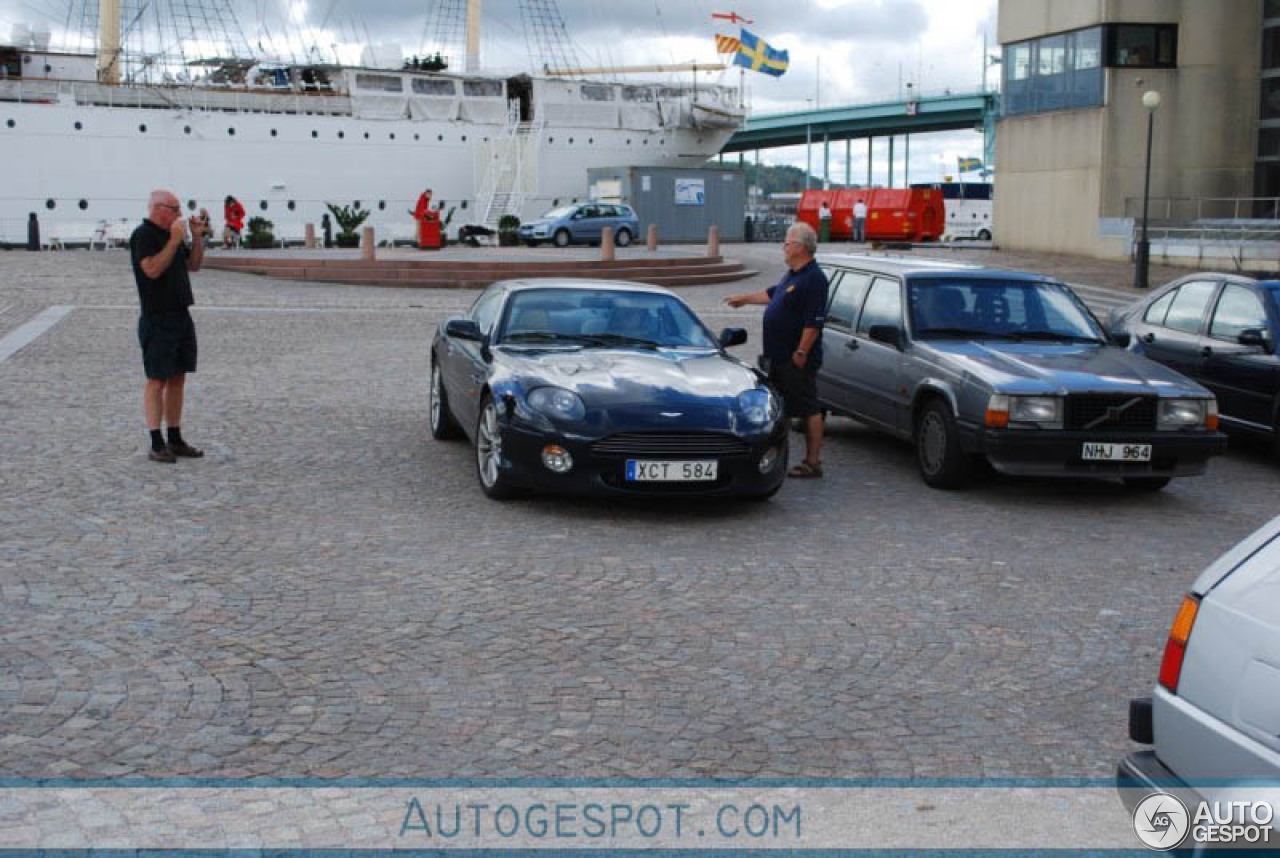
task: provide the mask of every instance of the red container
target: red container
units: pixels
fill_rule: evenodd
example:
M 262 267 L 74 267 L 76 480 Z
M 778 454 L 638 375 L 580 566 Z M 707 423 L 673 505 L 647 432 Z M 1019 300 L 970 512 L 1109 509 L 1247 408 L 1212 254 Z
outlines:
M 945 228 L 945 209 L 941 191 L 933 189 L 839 189 L 835 190 L 808 190 L 803 193 L 797 212 L 797 219 L 809 225 L 817 231 L 819 227 L 819 210 L 824 200 L 832 211 L 830 237 L 832 241 L 851 241 L 853 234 L 853 207 L 858 200 L 865 201 L 868 211 L 865 225 L 867 241 L 907 241 L 915 244 L 938 241 Z

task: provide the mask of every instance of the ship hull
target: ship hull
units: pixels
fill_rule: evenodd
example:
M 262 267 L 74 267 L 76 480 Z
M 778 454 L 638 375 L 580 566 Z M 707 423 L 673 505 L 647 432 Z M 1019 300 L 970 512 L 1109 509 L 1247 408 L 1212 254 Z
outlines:
M 0 192 L 0 243 L 25 242 L 29 213 L 36 213 L 44 235 L 70 242 L 87 239 L 113 226 L 115 233 L 144 216 L 148 191 L 158 187 L 172 188 L 190 212 L 207 207 L 218 232 L 222 226 L 222 200 L 229 194 L 238 197 L 250 214 L 272 220 L 277 239 L 301 240 L 307 223 L 319 225 L 328 203 L 366 207 L 380 239 L 410 240 L 415 232 L 410 212 L 421 190 L 431 188 L 446 213 L 453 209 L 451 228 L 483 220 L 476 203 L 486 163 L 501 155 L 502 124 L 421 119 L 376 119 L 302 112 L 257 112 L 80 104 L 64 100 L 47 103 L 0 102 L 0 146 L 8 175 Z M 527 220 L 555 205 L 588 198 L 587 170 L 594 167 L 634 166 L 697 167 L 721 150 L 734 129 L 681 127 L 651 130 L 542 126 L 519 215 Z

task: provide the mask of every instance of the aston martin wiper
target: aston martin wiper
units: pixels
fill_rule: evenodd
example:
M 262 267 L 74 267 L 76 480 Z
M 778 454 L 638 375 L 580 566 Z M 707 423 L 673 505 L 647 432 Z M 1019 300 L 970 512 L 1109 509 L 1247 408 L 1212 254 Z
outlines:
M 659 348 L 662 344 L 651 340 L 613 333 L 600 333 L 598 334 L 583 335 L 578 339 L 590 345 L 609 346 L 629 346 L 643 348 Z
M 974 339 L 1016 339 L 1016 336 L 1010 334 L 963 328 L 952 328 L 941 327 L 937 328 L 926 328 L 916 331 L 917 336 L 937 336 L 958 337 Z
M 1045 331 L 1019 331 L 1014 335 L 1020 339 L 1046 341 L 1065 340 L 1074 342 L 1103 343 L 1103 341 L 1095 337 L 1076 334 L 1043 330 Z

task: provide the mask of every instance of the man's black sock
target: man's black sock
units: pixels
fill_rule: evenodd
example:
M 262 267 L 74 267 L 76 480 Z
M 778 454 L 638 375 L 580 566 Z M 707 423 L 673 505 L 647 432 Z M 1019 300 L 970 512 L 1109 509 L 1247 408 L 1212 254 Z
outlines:
M 160 450 L 165 448 L 165 443 L 164 438 L 160 430 L 150 430 L 151 442 L 153 450 Z
M 169 444 L 177 445 L 183 443 L 179 426 L 169 426 L 167 429 L 168 440 Z

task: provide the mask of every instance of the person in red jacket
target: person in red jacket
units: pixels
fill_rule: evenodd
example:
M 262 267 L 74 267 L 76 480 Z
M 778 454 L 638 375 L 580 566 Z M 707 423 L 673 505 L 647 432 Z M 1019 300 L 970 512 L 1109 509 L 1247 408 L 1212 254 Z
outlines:
M 224 215 L 225 227 L 223 235 L 224 247 L 229 248 L 240 243 L 240 234 L 244 226 L 245 209 L 234 196 L 228 195 L 224 202 Z
M 428 188 L 422 192 L 413 211 L 413 215 L 418 224 L 418 247 L 424 249 L 437 249 L 441 246 L 439 224 L 439 214 L 431 208 L 432 190 Z

